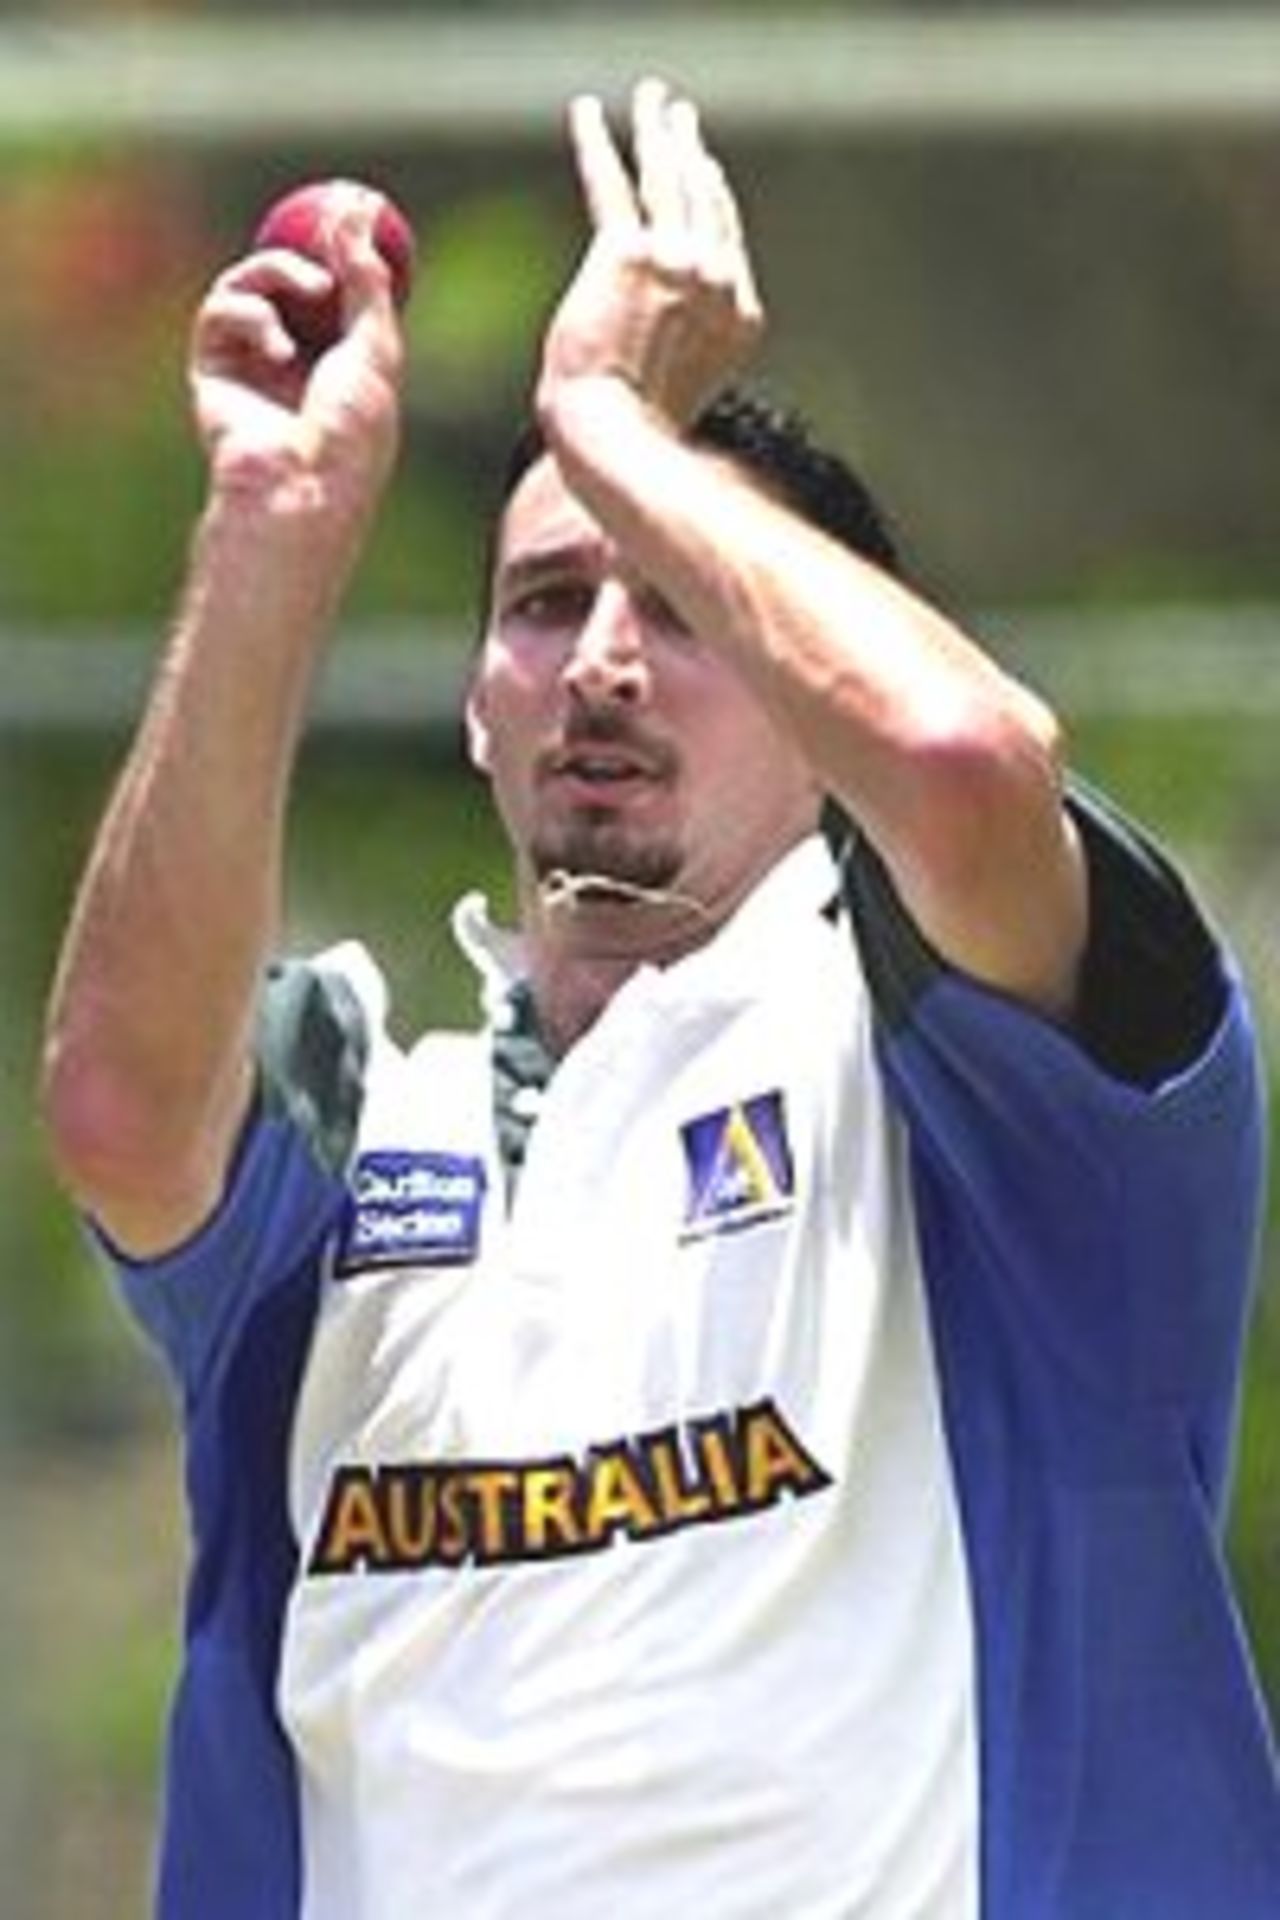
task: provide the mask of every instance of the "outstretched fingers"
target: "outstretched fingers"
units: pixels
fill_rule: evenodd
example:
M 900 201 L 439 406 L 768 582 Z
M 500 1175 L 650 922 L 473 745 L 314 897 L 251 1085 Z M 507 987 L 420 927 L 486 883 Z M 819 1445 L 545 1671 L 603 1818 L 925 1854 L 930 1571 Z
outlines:
M 656 262 L 674 271 L 695 270 L 745 291 L 754 310 L 759 306 L 737 202 L 724 169 L 706 144 L 697 105 L 657 77 L 647 77 L 637 84 L 632 94 L 630 163 L 611 132 L 603 102 L 595 95 L 581 95 L 570 103 L 569 124 L 574 157 L 587 211 L 594 231 L 626 247 L 643 244 Z
M 737 200 L 723 167 L 713 155 L 703 150 L 700 171 L 701 195 L 699 206 L 700 229 L 706 249 L 719 263 L 720 269 L 733 291 L 736 304 L 745 324 L 756 329 L 763 327 L 764 311 Z
M 591 224 L 596 231 L 611 230 L 620 235 L 635 233 L 640 227 L 640 213 L 632 178 L 612 135 L 602 101 L 595 95 L 581 95 L 570 102 L 568 117 L 570 139 L 578 177 Z
M 632 92 L 629 149 L 614 135 L 601 100 L 586 94 L 570 104 L 571 145 L 592 230 L 591 240 L 544 339 L 540 405 L 549 418 L 571 391 L 588 392 L 579 383 L 601 377 L 621 380 L 677 428 L 686 425 L 710 394 L 740 370 L 756 349 L 764 321 L 735 198 L 724 171 L 705 143 L 697 108 L 660 79 L 646 78 Z
M 633 142 L 637 176 L 636 194 L 659 249 L 686 252 L 713 266 L 725 264 L 730 254 L 743 248 L 743 232 L 734 197 L 723 168 L 707 146 L 697 105 L 658 79 L 640 81 L 633 95 Z
M 695 181 L 689 166 L 698 146 L 696 110 L 689 101 L 677 100 L 666 82 L 652 78 L 639 81 L 632 96 L 632 141 L 639 203 L 658 248 L 679 253 L 687 250 L 696 214 Z

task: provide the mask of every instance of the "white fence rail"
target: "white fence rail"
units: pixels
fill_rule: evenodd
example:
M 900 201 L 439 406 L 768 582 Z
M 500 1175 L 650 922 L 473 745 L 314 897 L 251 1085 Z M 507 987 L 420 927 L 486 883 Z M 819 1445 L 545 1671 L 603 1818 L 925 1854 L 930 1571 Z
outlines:
M 536 8 L 499 15 L 349 13 L 187 21 L 155 18 L 77 23 L 55 19 L 0 26 L 0 140 L 11 143 L 47 133 L 130 136 L 149 141 L 251 143 L 291 136 L 406 138 L 459 143 L 547 139 L 564 98 L 585 85 L 614 95 L 654 65 L 697 93 L 719 121 L 782 137 L 957 137 L 1025 130 L 1149 134 L 1209 126 L 1273 136 L 1280 107 L 1280 17 L 1274 8 L 1204 7 L 1193 10 L 936 11 L 925 14 L 747 12 L 696 16 L 669 7 L 558 15 Z
M 1001 611 L 974 623 L 994 652 L 1046 693 L 1065 715 L 1213 716 L 1228 720 L 1280 716 L 1280 606 L 1279 602 L 1243 606 L 1177 605 L 1120 611 Z M 317 728 L 442 735 L 456 728 L 471 642 L 460 625 L 391 623 L 340 636 L 323 675 L 313 715 Z M 48 731 L 110 732 L 126 729 L 138 715 L 157 641 L 141 633 L 39 633 L 0 629 L 0 734 Z

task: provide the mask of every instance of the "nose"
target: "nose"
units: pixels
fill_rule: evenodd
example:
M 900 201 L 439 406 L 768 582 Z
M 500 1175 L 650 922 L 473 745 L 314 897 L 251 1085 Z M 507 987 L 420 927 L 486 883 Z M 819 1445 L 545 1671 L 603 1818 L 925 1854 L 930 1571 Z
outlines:
M 641 703 L 648 696 L 649 668 L 640 613 L 630 593 L 618 583 L 606 582 L 597 592 L 564 666 L 564 684 L 586 704 Z

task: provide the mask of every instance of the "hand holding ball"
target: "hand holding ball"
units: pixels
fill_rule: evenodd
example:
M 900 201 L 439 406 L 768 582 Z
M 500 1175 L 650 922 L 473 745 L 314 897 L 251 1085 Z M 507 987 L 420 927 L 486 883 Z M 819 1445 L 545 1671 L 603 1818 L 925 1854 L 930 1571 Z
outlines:
M 253 239 L 256 249 L 288 249 L 329 268 L 335 268 L 334 235 L 340 221 L 353 204 L 353 198 L 366 198 L 374 203 L 373 241 L 390 271 L 392 296 L 399 308 L 405 305 L 412 290 L 416 261 L 415 237 L 407 218 L 383 192 L 355 181 L 338 179 L 300 185 L 273 203 L 261 219 Z M 290 291 L 275 298 L 284 326 L 307 358 L 316 358 L 338 340 L 342 331 L 342 293 L 337 281 L 327 293 L 309 298 Z

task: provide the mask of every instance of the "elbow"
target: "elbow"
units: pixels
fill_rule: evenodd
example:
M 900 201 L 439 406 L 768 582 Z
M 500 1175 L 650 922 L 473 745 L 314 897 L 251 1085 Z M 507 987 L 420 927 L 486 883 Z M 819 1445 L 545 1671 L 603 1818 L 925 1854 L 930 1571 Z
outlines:
M 1057 717 L 1040 698 L 1015 683 L 1007 683 L 1003 698 L 985 707 L 981 713 L 951 731 L 942 742 L 937 756 L 942 779 L 955 788 L 955 799 L 962 804 L 967 799 L 983 818 L 1015 809 L 1045 807 L 1056 813 L 1060 808 L 1064 784 L 1065 752 L 1063 733 Z
M 183 1244 L 209 1217 L 221 1192 L 247 1094 L 240 1076 L 202 1123 L 193 1124 L 184 1105 L 97 1060 L 80 1060 L 54 1037 L 46 1050 L 40 1089 L 40 1110 L 54 1172 L 73 1202 L 108 1234 L 117 1248 L 137 1258 L 155 1257 Z
M 118 1247 L 137 1257 L 149 1257 L 179 1246 L 209 1215 L 222 1187 L 236 1115 L 232 1107 L 217 1132 L 182 1125 L 182 1107 L 100 1059 L 77 1057 L 77 1049 L 53 1035 L 46 1049 L 40 1085 L 40 1115 L 55 1176 L 76 1206 L 99 1223 Z
M 154 1161 L 155 1120 L 143 1121 L 136 1094 L 127 1089 L 121 1076 L 90 1056 L 69 1037 L 55 1030 L 47 1039 L 42 1063 L 38 1097 L 39 1119 L 55 1175 L 72 1198 L 89 1211 L 99 1211 L 104 1196 L 128 1195 L 144 1188 Z
M 1063 746 L 1057 723 L 1037 701 L 1016 692 L 976 713 L 957 712 L 916 729 L 897 770 L 896 803 L 881 812 L 881 849 L 909 912 L 941 957 L 970 976 L 1054 1019 L 1067 1017 L 1073 1003 L 1088 921 L 1087 877 L 1077 834 L 1064 807 Z
M 911 758 L 911 841 L 916 854 L 937 878 L 946 875 L 951 889 L 961 893 L 999 865 L 1007 871 L 1034 857 L 1036 847 L 1056 844 L 1062 833 L 1065 751 L 1060 723 L 1044 703 L 1021 687 L 1011 686 L 1003 700 L 970 704 L 926 722 Z

